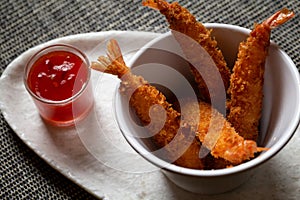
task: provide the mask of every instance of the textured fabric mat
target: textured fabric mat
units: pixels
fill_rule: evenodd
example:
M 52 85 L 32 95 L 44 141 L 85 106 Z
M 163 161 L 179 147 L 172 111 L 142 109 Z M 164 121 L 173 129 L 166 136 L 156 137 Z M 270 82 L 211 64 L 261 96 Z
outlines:
M 124 30 L 147 31 L 162 33 L 169 30 L 164 18 L 157 12 L 141 6 L 141 0 L 50 0 L 46 1 L 32 0 L 8 0 L 0 2 L 0 11 L 1 15 L 0 22 L 0 76 L 9 63 L 25 51 L 30 48 L 55 38 L 81 33 L 114 30 Z M 0 114 L 0 139 L 1 143 L 0 160 L 1 165 L 0 172 L 0 199 L 91 199 L 95 198 L 57 172 L 48 165 L 26 146 L 15 134 L 6 122 L 2 114 Z M 300 58 L 299 54 L 300 44 L 300 23 L 300 0 L 280 0 L 276 1 L 270 0 L 261 1 L 257 0 L 225 0 L 221 1 L 211 0 L 180 0 L 181 4 L 186 7 L 203 23 L 213 22 L 237 25 L 251 29 L 255 22 L 260 22 L 271 14 L 283 7 L 288 7 L 296 12 L 296 16 L 292 21 L 273 31 L 271 39 L 276 43 L 290 56 L 298 68 L 300 67 Z

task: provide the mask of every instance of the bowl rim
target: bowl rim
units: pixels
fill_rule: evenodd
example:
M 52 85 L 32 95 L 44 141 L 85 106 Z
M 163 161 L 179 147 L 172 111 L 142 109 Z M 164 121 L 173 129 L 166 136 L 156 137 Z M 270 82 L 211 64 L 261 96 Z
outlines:
M 192 169 L 178 166 L 174 164 L 165 161 L 161 159 L 150 153 L 135 140 L 134 137 L 130 137 L 131 134 L 126 133 L 123 128 L 124 124 L 121 124 L 118 118 L 118 113 L 116 104 L 120 95 L 118 91 L 118 84 L 115 91 L 114 100 L 114 107 L 115 118 L 121 132 L 126 140 L 133 149 L 141 156 L 152 164 L 164 170 L 174 173 L 182 175 L 200 177 L 206 178 L 224 176 L 240 173 L 259 166 L 267 161 L 277 154 L 289 141 L 293 136 L 297 130 L 300 122 L 300 104 L 295 108 L 296 112 L 296 116 L 287 129 L 283 137 L 278 141 L 267 151 L 253 159 L 246 162 L 233 167 L 221 169 L 207 170 Z M 297 68 L 289 56 L 278 46 L 273 42 L 269 45 L 273 47 L 282 54 L 284 59 L 289 63 L 289 68 L 294 76 L 294 80 L 296 80 L 298 88 L 297 93 L 297 101 L 300 102 L 300 77 Z M 149 42 L 138 51 L 128 62 L 128 66 L 131 67 L 138 58 L 148 49 L 161 40 L 172 35 L 171 30 L 157 37 Z M 210 29 L 215 28 L 224 28 L 230 30 L 234 30 L 247 35 L 252 31 L 246 28 L 234 25 L 229 24 L 211 23 L 204 23 L 205 27 Z

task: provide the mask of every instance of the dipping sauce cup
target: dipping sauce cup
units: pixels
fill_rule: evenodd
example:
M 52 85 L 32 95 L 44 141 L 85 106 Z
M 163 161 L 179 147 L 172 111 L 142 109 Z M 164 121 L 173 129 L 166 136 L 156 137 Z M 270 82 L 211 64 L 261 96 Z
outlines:
M 81 51 L 74 47 L 63 44 L 58 44 L 43 48 L 31 57 L 25 68 L 24 83 L 27 90 L 33 99 L 35 104 L 39 111 L 39 113 L 45 122 L 55 126 L 71 126 L 86 117 L 93 106 L 94 100 L 92 88 L 90 81 L 90 75 L 89 60 Z

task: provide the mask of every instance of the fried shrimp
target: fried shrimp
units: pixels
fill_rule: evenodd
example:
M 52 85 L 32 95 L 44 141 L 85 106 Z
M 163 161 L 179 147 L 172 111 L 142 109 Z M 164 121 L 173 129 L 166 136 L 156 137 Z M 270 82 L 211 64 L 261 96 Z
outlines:
M 178 1 L 170 4 L 164 0 L 143 0 L 142 5 L 150 7 L 159 10 L 166 18 L 170 25 L 170 29 L 174 30 L 173 34 L 178 41 L 182 48 L 187 58 L 194 65 L 190 68 L 192 72 L 195 77 L 195 80 L 202 95 L 206 101 L 210 102 L 213 97 L 217 101 L 221 100 L 225 101 L 224 97 L 220 97 L 221 89 L 226 99 L 226 92 L 229 86 L 230 76 L 230 71 L 225 61 L 223 54 L 217 46 L 217 42 L 211 35 L 211 30 L 206 29 L 204 25 L 196 20 L 196 18 L 185 8 L 179 5 Z M 191 40 L 187 41 L 187 38 L 193 38 L 191 39 L 202 46 L 211 57 L 215 64 L 214 69 L 210 69 L 204 64 L 199 63 L 199 55 L 195 55 L 195 44 L 192 43 Z M 211 72 L 214 70 L 218 71 L 217 76 Z M 209 79 L 205 79 L 203 76 L 209 77 Z M 184 38 L 183 34 L 188 36 Z M 224 82 L 220 84 L 220 80 Z M 181 35 L 176 33 L 182 33 Z M 218 77 L 221 75 L 221 78 Z
M 125 64 L 119 46 L 115 40 L 110 40 L 107 46 L 107 57 L 101 55 L 98 59 L 98 62 L 93 62 L 91 67 L 96 70 L 118 76 L 121 80 L 119 89 L 121 94 L 129 98 L 129 103 L 140 120 L 142 124 L 146 126 L 155 144 L 160 148 L 167 150 L 162 154 L 165 159 L 174 161 L 174 163 L 180 166 L 197 169 L 206 169 L 205 163 L 209 163 L 210 167 L 225 167 L 229 165 L 236 165 L 241 163 L 254 157 L 254 153 L 264 150 L 256 147 L 256 142 L 244 139 L 238 135 L 222 115 L 209 104 L 202 102 L 189 102 L 180 109 L 185 111 L 183 116 L 168 103 L 165 96 L 153 86 L 150 85 L 143 77 L 132 74 L 130 70 Z M 206 159 L 207 154 L 201 158 L 201 145 L 204 149 L 208 149 L 215 160 Z M 164 124 L 161 129 L 157 129 L 163 122 Z M 165 113 L 165 120 L 161 117 Z M 200 118 L 194 115 L 199 115 L 200 110 Z
M 282 9 L 266 20 L 261 24 L 256 24 L 246 41 L 241 43 L 239 47 L 238 57 L 233 69 L 233 74 L 231 75 L 230 86 L 228 92 L 231 98 L 229 105 L 229 113 L 227 117 L 229 121 L 234 127 L 237 132 L 244 138 L 256 141 L 258 137 L 258 130 L 262 107 L 264 74 L 265 68 L 265 62 L 268 52 L 268 48 L 270 44 L 270 38 L 271 30 L 286 22 L 294 16 L 294 13 L 286 9 Z
M 125 64 L 118 43 L 114 40 L 110 40 L 107 45 L 107 57 L 101 56 L 98 58 L 98 62 L 92 62 L 91 68 L 103 72 L 116 75 L 121 79 L 121 81 L 119 89 L 121 94 L 129 98 L 129 103 L 140 120 L 142 124 L 146 126 L 149 132 L 158 148 L 164 148 L 166 151 L 163 156 L 167 159 L 173 161 L 178 165 L 191 168 L 200 169 L 204 168 L 202 161 L 197 157 L 191 157 L 190 154 L 197 154 L 197 147 L 198 143 L 195 139 L 195 135 L 190 130 L 188 126 L 180 124 L 180 113 L 173 109 L 171 105 L 167 101 L 164 95 L 140 76 L 137 76 L 131 73 L 130 69 Z M 160 116 L 165 115 L 164 119 Z M 152 117 L 148 116 L 150 112 Z M 157 126 L 162 128 L 158 130 Z
M 224 117 L 224 116 L 215 109 L 208 103 L 187 100 L 181 108 L 185 111 L 186 115 L 182 116 L 182 120 L 191 126 L 196 133 L 196 135 L 202 143 L 202 148 L 204 147 L 208 149 L 210 153 L 214 158 L 218 159 L 222 158 L 224 160 L 215 160 L 213 165 L 218 165 L 225 166 L 230 164 L 237 165 L 254 157 L 256 153 L 267 149 L 258 147 L 255 141 L 250 140 L 246 140 L 237 133 L 228 121 Z M 200 110 L 200 113 L 197 111 Z M 196 115 L 200 114 L 200 116 Z

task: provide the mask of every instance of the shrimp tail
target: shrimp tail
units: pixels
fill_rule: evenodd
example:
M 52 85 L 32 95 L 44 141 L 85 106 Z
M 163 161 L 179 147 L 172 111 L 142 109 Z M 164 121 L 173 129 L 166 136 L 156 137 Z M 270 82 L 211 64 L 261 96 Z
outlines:
M 296 14 L 292 11 L 286 8 L 284 8 L 280 10 L 263 22 L 263 24 L 264 24 L 268 26 L 272 29 L 274 29 L 283 24 L 294 17 L 295 15 Z
M 111 74 L 116 75 L 120 78 L 124 75 L 129 71 L 129 69 L 125 64 L 120 48 L 116 40 L 112 39 L 107 43 L 107 58 L 106 56 L 102 56 L 98 57 L 97 62 L 92 62 L 91 68 L 95 70 Z
M 143 6 L 146 6 L 156 10 L 161 10 L 159 11 L 163 10 L 168 9 L 168 8 L 170 5 L 169 3 L 163 0 L 143 0 L 142 3 Z

